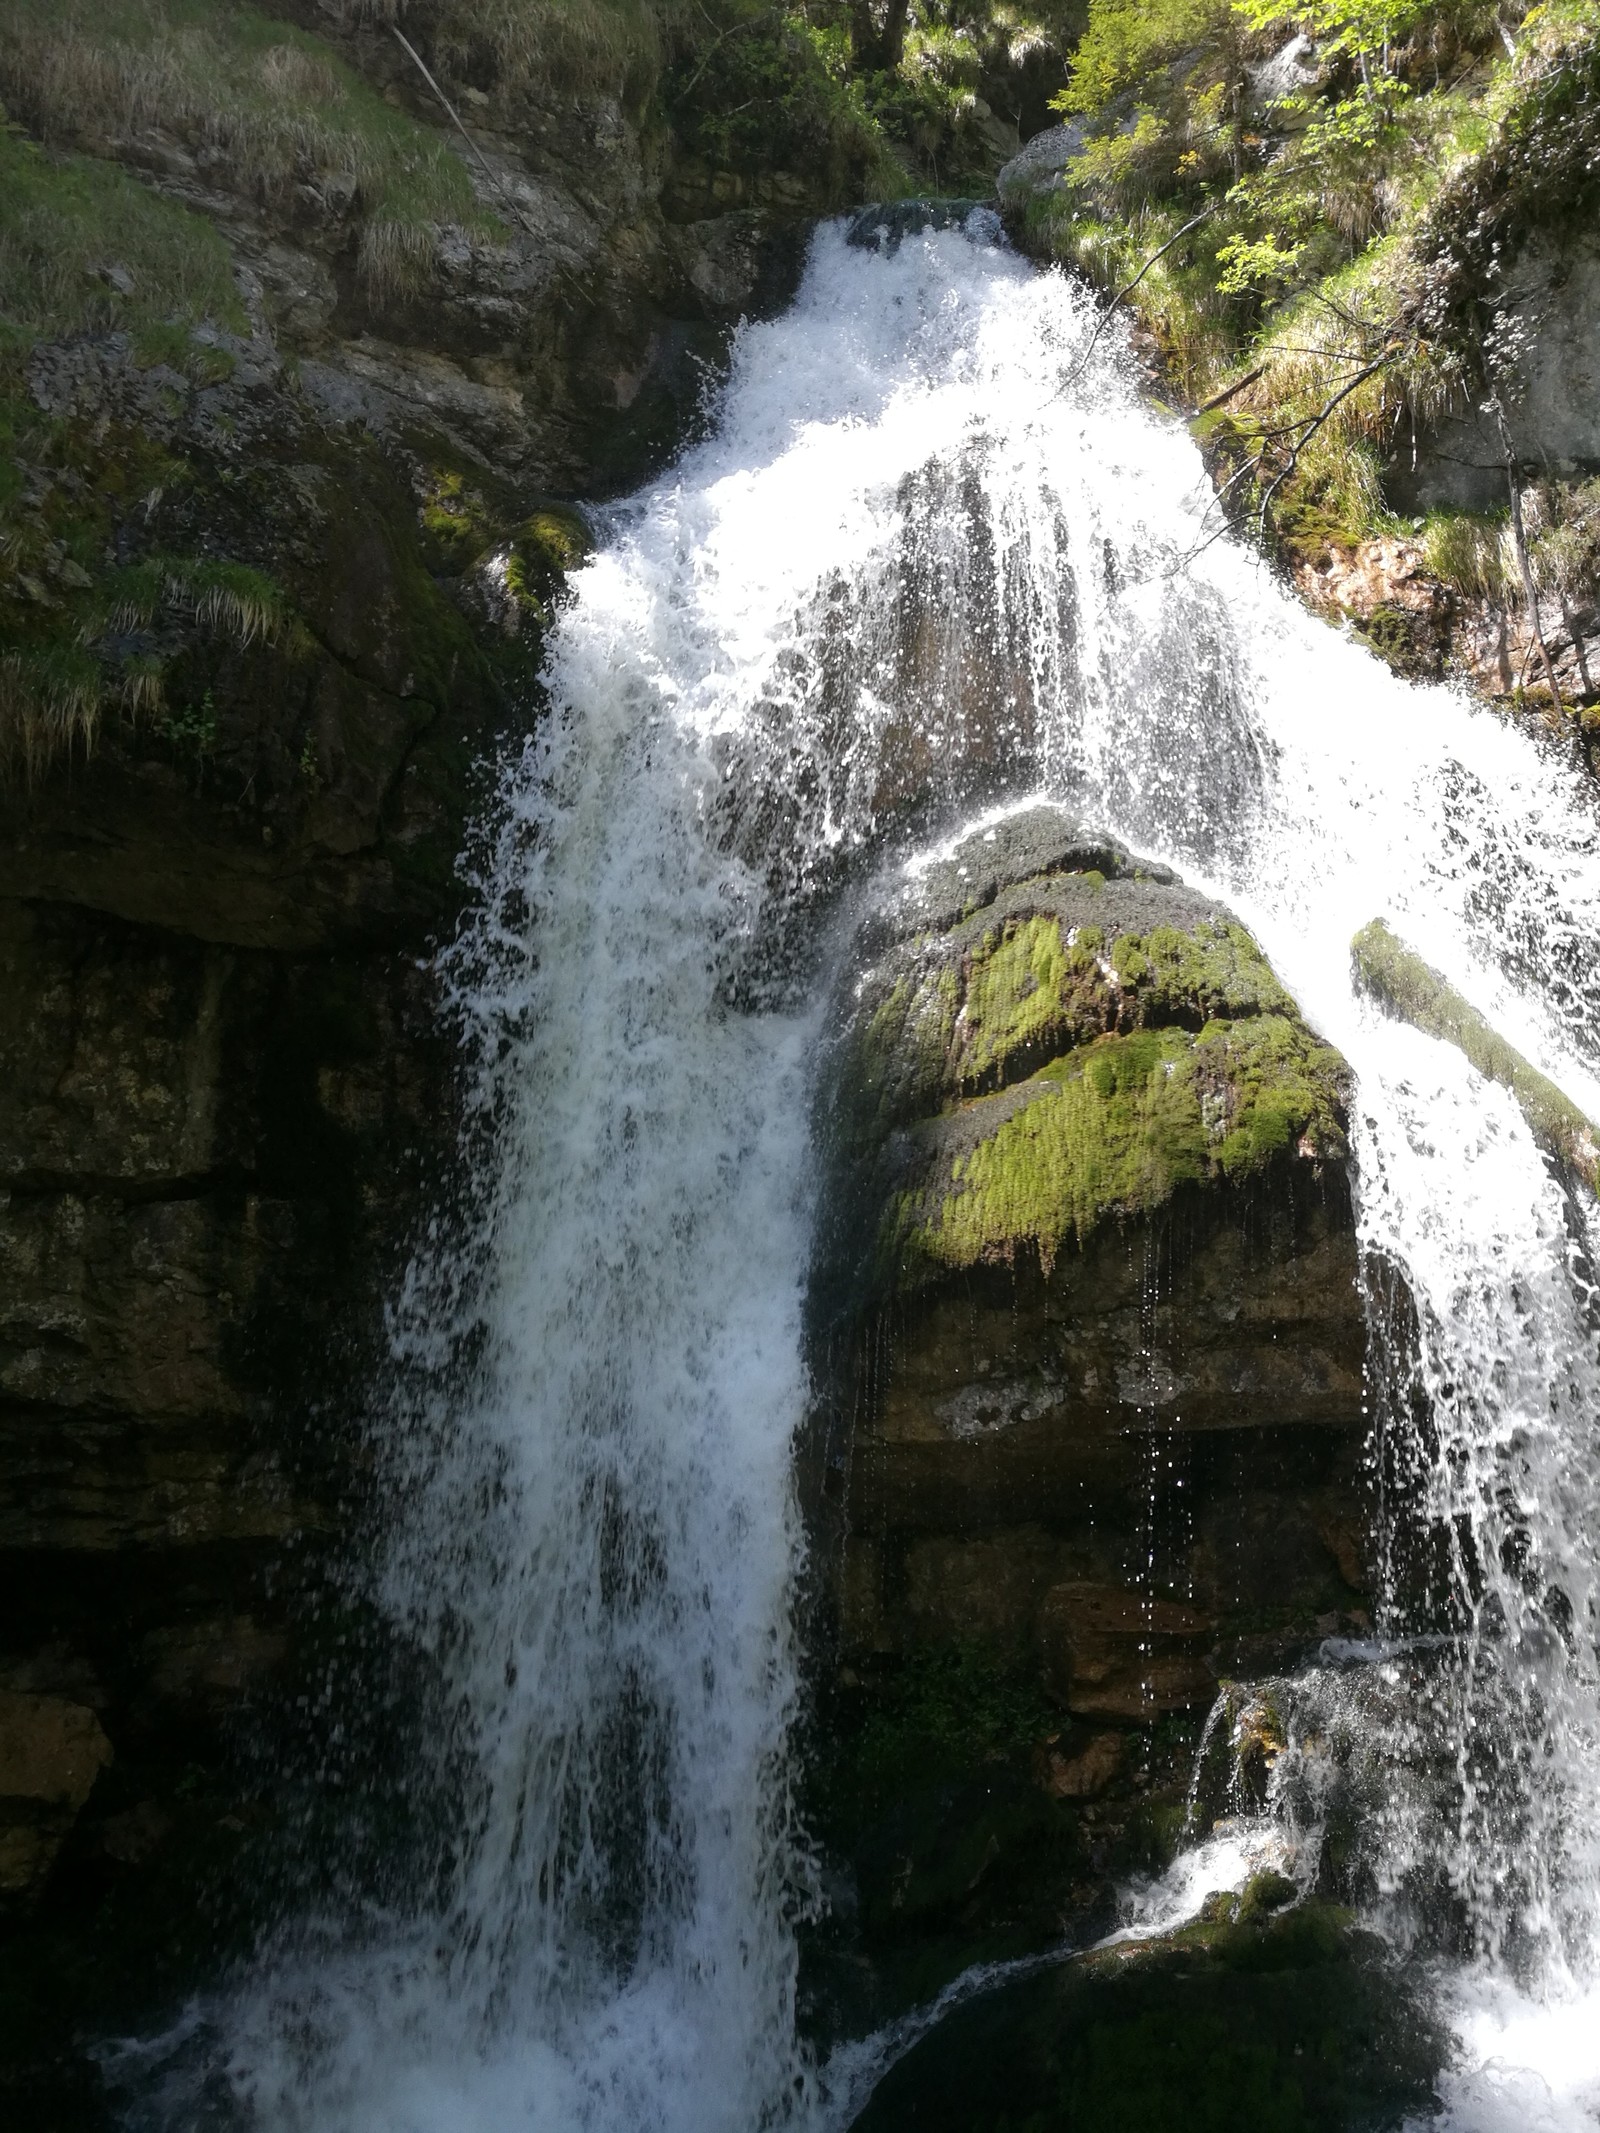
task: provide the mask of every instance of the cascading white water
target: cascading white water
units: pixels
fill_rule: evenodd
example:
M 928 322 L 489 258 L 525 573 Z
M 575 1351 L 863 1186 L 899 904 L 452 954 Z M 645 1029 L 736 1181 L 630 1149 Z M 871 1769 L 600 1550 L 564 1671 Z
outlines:
M 1431 1721 L 1455 1758 L 1449 1821 L 1395 1811 L 1372 1836 L 1395 1921 L 1421 1880 L 1446 1880 L 1468 1921 L 1470 2022 L 1530 2023 L 1543 1999 L 1577 2005 L 1600 1981 L 1600 1687 L 1595 1668 L 1600 1360 L 1564 1205 L 1513 1104 L 1446 1048 L 1384 1020 L 1351 987 L 1349 938 L 1382 914 L 1584 1104 L 1600 1113 L 1600 868 L 1588 790 L 1528 733 L 1442 689 L 1413 689 L 1299 607 L 1245 552 L 1207 537 L 1205 477 L 1180 427 L 1148 411 L 1115 326 L 1088 353 L 1093 306 L 1060 276 L 1038 275 L 978 231 L 924 235 L 879 254 L 822 231 L 794 309 L 740 335 L 715 434 L 617 516 L 556 632 L 548 676 L 559 714 L 507 778 L 473 923 L 450 968 L 473 1038 L 486 1160 L 466 1267 L 422 1258 L 399 1318 L 402 1345 L 432 1389 L 408 1411 L 402 1521 L 384 1586 L 393 1615 L 436 1654 L 455 1697 L 449 1747 L 471 1773 L 459 1861 L 444 1897 L 351 1953 L 277 1967 L 230 2010 L 229 2077 L 262 2126 L 328 2133 L 737 2132 L 829 2112 L 795 2045 L 793 1911 L 808 1874 L 789 1809 L 784 1748 L 796 1698 L 791 1618 L 800 1551 L 789 1458 L 806 1397 L 801 1315 L 809 1249 L 807 910 L 849 857 L 916 801 L 934 825 L 1040 790 L 1230 901 L 1360 1079 L 1354 1123 L 1364 1246 L 1405 1273 L 1421 1326 L 1406 1358 L 1437 1419 L 1412 1461 L 1422 1514 L 1451 1538 L 1451 1647 Z M 1482 2081 L 1463 2065 L 1459 2123 L 1488 2125 Z M 1579 2096 L 1583 2066 L 1546 2084 Z

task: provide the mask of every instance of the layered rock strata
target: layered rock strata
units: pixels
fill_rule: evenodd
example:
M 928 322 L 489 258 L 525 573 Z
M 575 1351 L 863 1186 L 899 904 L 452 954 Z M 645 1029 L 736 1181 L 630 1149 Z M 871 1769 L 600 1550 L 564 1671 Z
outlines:
M 867 1758 L 843 1763 L 829 1810 L 855 1847 L 865 1914 L 878 1933 L 1034 1919 L 1094 1898 L 1094 1852 L 1129 1830 L 1139 1796 L 1184 1779 L 1183 1752 L 1224 1678 L 1271 1666 L 1363 1615 L 1363 1322 L 1343 1135 L 1346 1068 L 1308 1027 L 1242 926 L 1170 875 L 1043 808 L 968 839 L 870 922 L 837 1059 L 835 1221 L 817 1297 L 835 1388 L 818 1493 L 834 1536 L 841 1727 Z M 1018 1859 L 1041 1843 L 1057 1864 L 1006 1889 L 1008 1838 L 950 1881 L 964 1816 L 984 1818 L 1008 1769 L 1034 1794 Z M 882 1834 L 922 1787 L 945 1800 L 899 1848 Z M 973 1727 L 959 1713 L 995 1696 L 996 1722 Z M 877 1778 L 904 1751 L 901 1791 Z

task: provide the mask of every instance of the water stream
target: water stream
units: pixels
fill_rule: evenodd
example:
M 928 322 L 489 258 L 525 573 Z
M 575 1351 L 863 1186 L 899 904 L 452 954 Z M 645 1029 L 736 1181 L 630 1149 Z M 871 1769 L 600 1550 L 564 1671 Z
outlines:
M 791 312 L 742 332 L 710 436 L 613 517 L 553 638 L 548 680 L 559 712 L 507 775 L 481 859 L 479 907 L 448 968 L 471 1047 L 477 1184 L 469 1243 L 420 1254 L 395 1324 L 407 1385 L 384 1605 L 451 1685 L 439 1751 L 469 1773 L 462 1836 L 443 1890 L 343 1949 L 275 1963 L 227 2011 L 229 2083 L 273 2133 L 735 2133 L 836 2119 L 842 2090 L 795 2043 L 795 1925 L 814 1875 L 791 1805 L 786 1748 L 798 1697 L 793 1605 L 803 1560 L 790 1457 L 808 1394 L 801 1321 L 811 1241 L 810 1085 L 832 892 L 861 853 L 884 859 L 913 798 L 921 838 L 1042 792 L 1231 903 L 1359 1080 L 1353 1123 L 1363 1250 L 1410 1286 L 1416 1326 L 1396 1332 L 1375 1412 L 1398 1502 L 1437 1537 L 1425 1590 L 1399 1565 L 1371 1654 L 1336 1654 L 1305 1688 L 1373 1746 L 1373 1918 L 1396 1943 L 1425 1947 L 1439 1889 L 1457 1921 L 1443 1978 L 1463 2044 L 1447 2099 L 1459 2127 L 1590 2124 L 1600 2090 L 1599 1359 L 1582 1230 L 1511 1101 L 1446 1048 L 1374 1013 L 1350 984 L 1350 935 L 1382 914 L 1589 1110 L 1600 1115 L 1600 846 L 1590 791 L 1552 746 L 1446 689 L 1411 688 L 1298 605 L 1206 516 L 1207 481 L 1183 430 L 1144 403 L 1124 340 L 1069 283 L 1029 269 L 976 225 L 873 252 L 823 230 Z M 1395 1696 L 1397 1639 L 1443 1633 L 1424 1693 Z

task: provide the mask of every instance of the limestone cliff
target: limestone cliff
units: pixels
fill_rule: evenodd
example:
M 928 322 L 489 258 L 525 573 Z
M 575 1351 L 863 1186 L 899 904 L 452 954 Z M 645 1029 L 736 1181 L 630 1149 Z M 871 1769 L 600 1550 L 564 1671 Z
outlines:
M 739 3 L 685 25 L 671 8 L 283 5 L 181 0 L 116 8 L 3 0 L 0 31 L 0 949 L 0 2096 L 19 2122 L 100 2124 L 99 2081 L 72 2041 L 185 1989 L 258 1915 L 266 1868 L 287 1853 L 286 1734 L 308 1768 L 330 1752 L 315 1718 L 323 1641 L 354 1634 L 337 1609 L 304 1604 L 355 1527 L 364 1488 L 358 1412 L 382 1347 L 381 1305 L 453 1140 L 454 1063 L 424 955 L 458 909 L 457 855 L 495 754 L 532 730 L 541 632 L 587 542 L 584 506 L 639 479 L 685 435 L 737 318 L 784 301 L 813 216 L 906 182 L 803 33 Z M 755 69 L 756 124 L 722 123 L 751 92 L 733 63 Z

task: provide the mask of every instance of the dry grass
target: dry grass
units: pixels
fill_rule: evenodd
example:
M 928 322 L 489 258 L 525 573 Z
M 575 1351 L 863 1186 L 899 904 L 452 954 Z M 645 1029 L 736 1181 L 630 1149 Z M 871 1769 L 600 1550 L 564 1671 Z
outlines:
M 1532 484 L 1524 491 L 1523 504 L 1530 567 L 1538 592 L 1585 604 L 1593 600 L 1600 577 L 1600 479 L 1573 484 L 1549 481 Z M 1523 598 L 1521 577 L 1508 512 L 1485 513 L 1441 512 L 1428 518 L 1421 540 L 1430 572 L 1468 597 L 1512 604 Z
M 0 655 L 0 780 L 32 784 L 51 763 L 78 750 L 87 752 L 96 737 L 105 694 L 100 664 L 70 645 L 45 651 L 9 650 Z
M 157 129 L 189 146 L 207 177 L 268 206 L 287 201 L 297 186 L 317 187 L 332 202 L 348 199 L 373 241 L 362 246 L 362 265 L 378 293 L 405 292 L 427 280 L 433 253 L 431 232 L 445 224 L 490 230 L 497 221 L 478 205 L 467 171 L 448 140 L 393 109 L 322 42 L 245 6 L 222 6 L 206 0 L 119 0 L 114 9 L 90 0 L 0 0 L 0 96 L 44 141 L 101 150 Z
M 1282 474 L 1277 497 L 1279 524 L 1299 546 L 1324 540 L 1347 543 L 1396 527 L 1382 494 L 1382 470 L 1405 423 L 1426 427 L 1460 406 L 1466 387 L 1459 359 L 1416 335 L 1406 325 L 1418 267 L 1403 235 L 1369 247 L 1354 264 L 1283 306 L 1268 320 L 1250 353 L 1236 362 L 1259 372 L 1249 387 L 1232 397 L 1213 425 L 1236 456 L 1261 451 L 1255 487 L 1260 495 Z
M 674 24 L 685 11 L 686 0 L 331 0 L 330 13 L 343 27 L 398 26 L 445 74 L 512 97 L 539 82 L 602 91 L 642 86 L 659 72 Z

